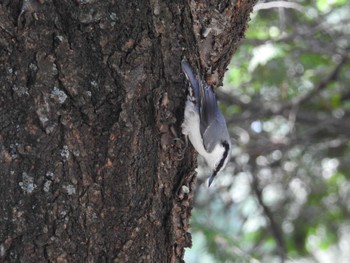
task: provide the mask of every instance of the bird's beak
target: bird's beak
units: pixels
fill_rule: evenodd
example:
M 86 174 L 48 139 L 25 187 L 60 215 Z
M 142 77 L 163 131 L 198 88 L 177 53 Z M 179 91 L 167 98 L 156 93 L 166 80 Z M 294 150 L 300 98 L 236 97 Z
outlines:
M 210 187 L 214 179 L 217 174 L 215 171 L 214 171 L 210 177 L 208 183 L 208 187 Z

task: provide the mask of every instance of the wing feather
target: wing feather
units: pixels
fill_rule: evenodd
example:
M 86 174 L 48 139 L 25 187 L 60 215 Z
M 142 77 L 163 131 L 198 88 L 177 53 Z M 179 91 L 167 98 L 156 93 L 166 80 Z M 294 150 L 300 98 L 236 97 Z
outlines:
M 223 131 L 227 133 L 227 127 L 218 127 L 226 124 L 224 118 L 221 111 L 218 106 L 215 94 L 211 86 L 207 85 L 204 80 L 199 81 L 194 74 L 192 69 L 186 60 L 181 62 L 182 69 L 190 83 L 190 90 L 192 86 L 192 95 L 195 99 L 195 103 L 198 108 L 200 119 L 200 132 L 202 136 L 205 149 L 211 153 L 218 142 L 218 138 L 225 138 L 223 134 L 219 134 L 223 132 Z
M 200 114 L 201 122 L 200 129 L 204 144 L 205 147 L 208 152 L 211 152 L 214 148 L 217 142 L 218 142 L 217 138 L 220 138 L 218 133 L 222 130 L 217 126 L 223 123 L 219 121 L 223 119 L 222 114 L 218 106 L 215 94 L 211 87 L 202 82 L 202 85 L 200 85 L 200 97 L 201 103 Z

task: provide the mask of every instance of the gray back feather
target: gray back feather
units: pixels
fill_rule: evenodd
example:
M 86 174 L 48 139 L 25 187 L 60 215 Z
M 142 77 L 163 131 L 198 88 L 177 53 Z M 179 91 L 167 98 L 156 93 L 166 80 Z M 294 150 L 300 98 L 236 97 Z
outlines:
M 218 138 L 230 138 L 227 132 L 226 123 L 224 117 L 221 111 L 218 106 L 215 94 L 211 87 L 207 85 L 203 82 L 200 86 L 200 90 L 201 104 L 202 106 L 200 110 L 200 114 L 201 122 L 200 131 L 202 135 L 205 147 L 208 152 L 212 151 L 218 142 Z
M 200 132 L 203 138 L 204 147 L 208 152 L 212 152 L 212 151 L 218 142 L 218 138 L 229 138 L 228 134 L 225 120 L 223 115 L 221 111 L 218 106 L 215 94 L 212 88 L 206 84 L 204 80 L 199 83 L 187 61 L 181 61 L 182 69 L 185 74 L 187 78 L 190 82 L 192 87 L 199 113 L 200 119 Z

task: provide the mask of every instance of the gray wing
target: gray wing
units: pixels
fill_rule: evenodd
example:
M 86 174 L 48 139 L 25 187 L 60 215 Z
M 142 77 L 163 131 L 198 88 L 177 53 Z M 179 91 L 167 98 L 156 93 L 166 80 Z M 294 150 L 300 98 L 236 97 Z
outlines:
M 196 101 L 197 106 L 199 110 L 200 116 L 200 131 L 202 136 L 205 149 L 209 152 L 213 150 L 217 143 L 220 138 L 229 138 L 228 134 L 225 120 L 221 111 L 218 106 L 215 94 L 211 87 L 206 84 L 203 80 L 200 84 L 198 80 L 195 76 L 192 69 L 186 60 L 181 62 L 182 69 L 185 74 L 187 79 L 190 81 L 192 88 Z
M 220 142 L 220 138 L 226 138 L 227 129 L 225 120 L 221 111 L 218 106 L 217 102 L 216 97 L 211 87 L 202 82 L 204 84 L 200 86 L 200 95 L 201 101 L 200 116 L 201 120 L 200 131 L 203 138 L 203 142 L 205 147 L 208 152 L 212 151 L 217 143 Z

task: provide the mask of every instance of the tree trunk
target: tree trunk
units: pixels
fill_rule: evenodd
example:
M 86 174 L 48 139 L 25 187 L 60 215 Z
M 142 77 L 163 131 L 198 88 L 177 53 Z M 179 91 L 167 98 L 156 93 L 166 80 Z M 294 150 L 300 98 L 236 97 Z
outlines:
M 185 247 L 192 243 L 188 232 L 195 178 L 195 154 L 192 147 L 186 147 L 180 139 L 185 97 L 184 77 L 180 72 L 180 61 L 185 56 L 204 73 L 211 84 L 220 83 L 226 66 L 244 31 L 254 1 L 223 2 L 219 1 L 204 2 L 143 1 L 23 0 L 2 0 L 0 7 L 0 169 L 0 262 L 182 262 Z

